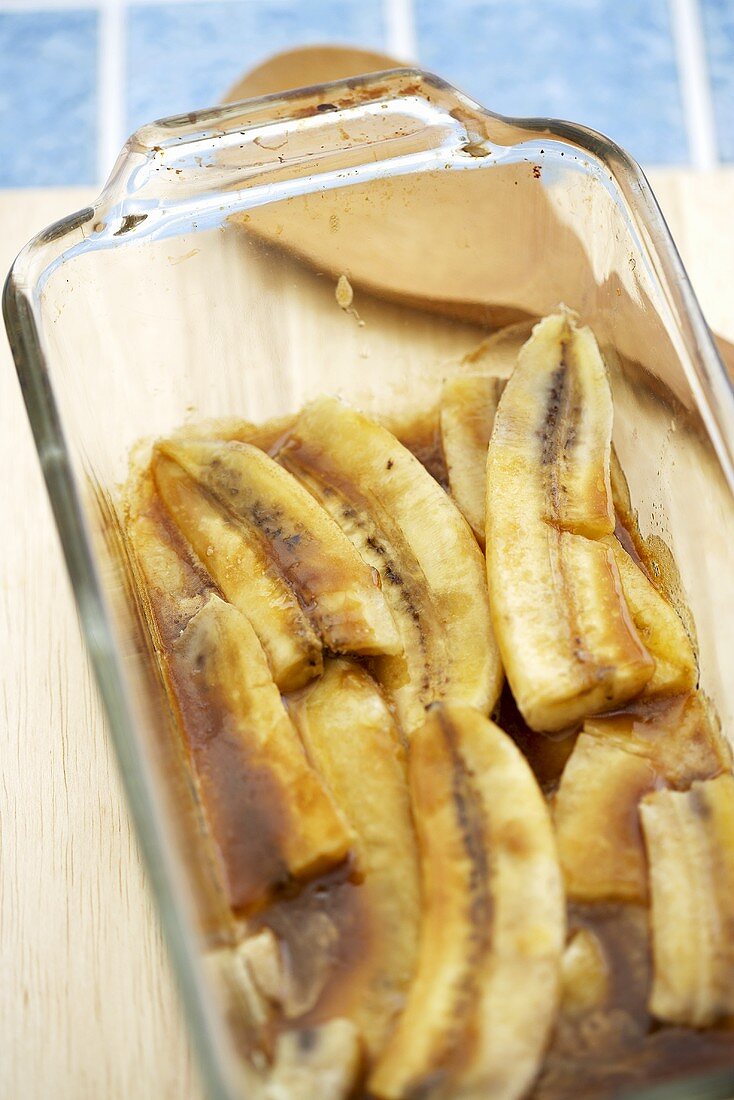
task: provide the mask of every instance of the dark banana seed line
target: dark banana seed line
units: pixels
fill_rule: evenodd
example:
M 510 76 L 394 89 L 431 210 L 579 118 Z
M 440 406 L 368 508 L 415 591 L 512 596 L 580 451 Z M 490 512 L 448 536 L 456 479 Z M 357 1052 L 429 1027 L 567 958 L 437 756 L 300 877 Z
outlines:
M 570 453 L 576 445 L 577 422 L 581 412 L 579 397 L 573 383 L 573 374 L 567 361 L 568 341 L 562 343 L 560 362 L 550 378 L 545 424 L 540 434 L 541 444 L 540 462 L 546 477 L 548 498 L 552 503 L 552 516 L 546 521 L 559 523 L 562 504 L 567 491 L 563 481 L 563 474 Z
M 405 1100 L 421 1100 L 429 1095 L 465 1061 L 469 1061 L 477 1038 L 476 1028 L 468 1027 L 466 1023 L 478 1005 L 483 962 L 491 951 L 493 907 L 488 837 L 489 824 L 481 799 L 473 785 L 473 776 L 458 748 L 455 729 L 445 715 L 440 714 L 440 726 L 451 769 L 451 797 L 462 845 L 469 865 L 469 905 L 467 915 L 469 950 L 466 954 L 466 967 L 460 985 L 454 990 L 452 1012 L 453 1025 L 443 1033 L 441 1046 L 433 1059 L 434 1069 L 427 1075 L 409 1085 L 405 1091 Z
M 423 702 L 430 702 L 428 695 L 431 685 L 430 661 L 427 642 L 420 613 L 410 588 L 396 565 L 394 554 L 389 552 L 384 542 L 378 540 L 374 534 L 367 534 L 367 525 L 354 508 L 346 503 L 342 511 L 343 517 L 358 527 L 364 537 L 364 542 L 377 556 L 382 568 L 378 565 L 374 566 L 387 586 L 399 589 L 399 598 L 406 612 L 414 624 L 417 644 L 422 656 L 425 670 L 422 679 Z M 386 586 L 383 582 L 383 591 Z
M 415 627 L 415 640 L 422 657 L 424 669 L 421 686 L 423 703 L 432 702 L 429 696 L 432 680 L 432 662 L 430 656 L 430 644 L 425 632 L 421 612 L 415 601 L 411 588 L 396 564 L 395 555 L 383 533 L 377 525 L 368 524 L 364 517 L 366 513 L 366 502 L 362 502 L 362 512 L 336 482 L 326 480 L 316 465 L 294 459 L 287 447 L 276 457 L 286 460 L 282 463 L 296 476 L 303 476 L 316 482 L 325 500 L 337 498 L 342 519 L 359 530 L 365 546 L 375 555 L 372 563 L 382 579 L 383 592 L 389 588 L 399 589 L 400 601 Z M 334 514 L 331 506 L 325 505 L 330 514 Z

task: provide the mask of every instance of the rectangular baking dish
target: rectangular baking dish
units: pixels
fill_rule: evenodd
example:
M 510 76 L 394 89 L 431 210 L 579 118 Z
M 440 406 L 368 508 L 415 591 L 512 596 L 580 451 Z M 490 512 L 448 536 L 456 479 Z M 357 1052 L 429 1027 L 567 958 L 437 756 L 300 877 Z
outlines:
M 208 876 L 194 801 L 175 755 L 171 723 L 136 609 L 121 531 L 118 490 L 128 471 L 130 454 L 187 420 L 234 415 L 254 420 L 287 413 L 320 392 L 338 393 L 367 410 L 394 412 L 434 398 L 442 381 L 491 328 L 547 312 L 562 301 L 593 326 L 613 372 L 616 444 L 644 532 L 669 548 L 679 569 L 681 590 L 698 624 L 702 685 L 712 698 L 726 731 L 734 728 L 734 395 L 663 218 L 639 166 L 612 142 L 580 126 L 543 119 L 521 120 L 493 115 L 433 75 L 405 69 L 236 104 L 147 125 L 128 141 L 98 201 L 39 234 L 17 258 L 5 288 L 4 311 L 16 365 L 128 796 L 211 1097 L 255 1096 L 258 1087 L 236 1054 L 225 992 L 212 959 L 231 934 L 224 906 Z M 665 1086 L 664 1095 L 721 1097 L 734 1094 L 734 1072 Z M 334 288 L 344 274 L 355 292 L 351 308 L 340 308 Z

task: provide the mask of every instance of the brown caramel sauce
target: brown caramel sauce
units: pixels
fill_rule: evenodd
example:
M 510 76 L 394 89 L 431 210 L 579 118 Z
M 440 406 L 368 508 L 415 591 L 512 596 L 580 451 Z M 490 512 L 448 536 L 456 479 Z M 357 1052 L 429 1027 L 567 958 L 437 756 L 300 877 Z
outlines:
M 501 729 L 511 737 L 528 761 L 541 789 L 546 796 L 551 796 L 557 787 L 564 767 L 573 750 L 578 734 L 578 729 L 565 730 L 558 733 L 547 734 L 535 732 L 528 727 L 518 709 L 508 685 L 505 683 L 500 699 L 495 720 Z
M 647 1013 L 647 996 L 653 972 L 649 946 L 647 908 L 635 904 L 597 904 L 569 905 L 569 937 L 580 928 L 590 929 L 601 947 L 609 975 L 608 989 L 601 1002 L 580 1013 L 561 1009 L 540 1076 L 531 1094 L 534 1100 L 566 1100 L 570 1097 L 616 1097 L 638 1088 L 687 1076 L 700 1075 L 734 1067 L 734 1033 L 722 1028 L 705 1031 L 660 1025 Z
M 288 871 L 281 854 L 283 833 L 292 816 L 283 802 L 283 792 L 265 763 L 249 749 L 238 731 L 232 729 L 225 704 L 211 687 L 203 691 L 187 662 L 179 660 L 175 651 L 169 658 L 169 673 L 184 735 L 198 783 L 204 813 L 221 857 L 229 900 L 233 909 L 250 908 L 254 899 L 262 898 L 268 884 L 276 883 L 275 889 L 285 891 L 290 887 Z

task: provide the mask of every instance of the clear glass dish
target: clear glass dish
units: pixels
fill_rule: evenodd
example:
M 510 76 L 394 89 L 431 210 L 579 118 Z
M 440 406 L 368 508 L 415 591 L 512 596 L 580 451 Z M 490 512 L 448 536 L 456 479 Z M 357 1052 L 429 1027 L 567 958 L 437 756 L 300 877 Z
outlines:
M 121 531 L 118 490 L 126 476 L 131 452 L 187 420 L 234 415 L 256 420 L 289 412 L 320 391 L 342 394 L 367 410 L 392 410 L 431 400 L 441 382 L 492 327 L 546 312 L 564 301 L 592 325 L 612 367 L 616 413 L 615 443 L 630 483 L 643 534 L 663 540 L 678 563 L 681 587 L 698 625 L 703 687 L 714 700 L 726 731 L 734 728 L 734 682 L 728 665 L 734 651 L 734 395 L 660 211 L 640 169 L 614 143 L 583 127 L 544 119 L 522 120 L 494 116 L 439 79 L 418 71 L 398 70 L 168 119 L 143 128 L 128 141 L 98 202 L 40 233 L 19 255 L 5 287 L 4 312 L 16 364 L 128 795 L 212 1098 L 257 1095 L 257 1086 L 235 1053 L 225 991 L 212 964 L 213 950 L 231 935 L 226 910 L 206 874 L 195 807 L 175 757 L 170 722 L 133 597 Z M 664 1095 L 722 1097 L 734 1094 L 734 1070 L 698 1081 L 666 1084 Z M 354 288 L 353 310 L 339 308 L 334 287 L 344 273 Z

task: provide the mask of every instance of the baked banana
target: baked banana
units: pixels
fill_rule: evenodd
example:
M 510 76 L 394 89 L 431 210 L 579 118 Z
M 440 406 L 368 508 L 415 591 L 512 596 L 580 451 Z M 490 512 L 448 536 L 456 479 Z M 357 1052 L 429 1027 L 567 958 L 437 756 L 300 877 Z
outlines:
M 515 369 L 519 352 L 531 335 L 536 321 L 527 320 L 514 323 L 495 331 L 464 357 L 461 363 L 465 369 L 476 374 L 486 374 L 501 378 L 508 378 Z
M 166 652 L 173 692 L 210 828 L 218 845 L 232 907 L 245 912 L 261 904 L 291 881 L 308 879 L 331 868 L 346 858 L 355 838 L 317 774 L 311 768 L 270 673 L 262 648 L 246 617 L 213 593 Z
M 336 1018 L 318 1027 L 283 1032 L 277 1039 L 273 1062 L 265 1084 L 262 1100 L 345 1100 L 353 1094 L 362 1067 L 362 1049 L 358 1032 L 349 1020 Z
M 644 687 L 641 698 L 688 693 L 695 688 L 698 678 L 697 658 L 692 643 L 677 612 L 652 583 L 614 536 L 609 536 L 602 541 L 611 548 L 619 574 L 623 593 L 637 635 L 655 662 L 655 671 Z
M 422 722 L 426 706 L 437 700 L 468 703 L 487 713 L 498 697 L 503 675 L 491 628 L 481 552 L 457 508 L 417 459 L 382 426 L 333 398 L 322 398 L 305 407 L 277 458 L 298 477 L 330 513 L 361 554 L 380 574 L 382 587 L 399 632 L 403 650 L 402 655 L 378 657 L 374 664 L 376 676 L 394 701 L 403 728 L 408 734 Z
M 651 920 L 654 977 L 649 1006 L 652 1014 L 662 1021 L 690 1027 L 707 1027 L 734 1013 L 734 778 L 728 773 L 707 782 L 696 782 L 688 792 L 656 791 L 643 798 L 640 814 L 650 866 Z
M 294 413 L 282 416 L 275 417 L 259 423 L 255 423 L 231 416 L 206 420 L 194 423 L 187 423 L 171 436 L 171 440 L 182 441 L 204 440 L 209 441 L 236 441 L 249 443 L 267 452 L 277 447 L 287 434 L 295 419 Z
M 504 379 L 489 376 L 470 375 L 453 377 L 444 384 L 440 406 L 441 441 L 447 472 L 450 492 L 455 502 L 469 523 L 480 545 L 484 547 L 485 533 L 486 478 L 487 449 L 492 430 L 496 408 L 504 385 Z
M 645 901 L 647 894 L 647 871 L 637 813 L 640 798 L 658 786 L 688 786 L 693 780 L 713 777 L 730 766 L 729 748 L 711 719 L 705 701 L 696 694 L 641 706 L 640 712 L 587 720 L 564 771 L 554 801 L 554 816 L 559 855 L 569 897 L 576 901 L 624 900 Z
M 564 952 L 562 962 L 562 997 L 561 1008 L 563 1013 L 569 1016 L 579 1016 L 603 1005 L 608 996 L 611 979 L 609 964 L 602 946 L 597 936 L 587 928 L 580 928 L 572 936 Z
M 612 743 L 581 732 L 563 774 L 554 802 L 554 817 L 559 856 L 569 899 L 576 901 L 620 900 L 638 901 L 646 899 L 646 869 L 637 819 L 637 807 L 641 798 L 655 787 L 657 775 L 653 762 L 647 757 L 630 753 Z
M 631 550 L 641 561 L 647 561 L 648 553 L 644 538 L 640 532 L 637 513 L 633 506 L 628 482 L 614 446 L 612 446 L 610 460 L 610 483 L 615 515 L 615 530 L 626 549 Z
M 188 475 L 182 466 L 167 455 L 159 452 L 153 458 L 152 469 L 158 493 L 169 514 L 224 597 L 247 617 L 265 652 L 275 682 L 282 691 L 293 691 L 321 672 L 323 666 L 321 641 L 295 593 L 269 555 L 264 541 L 252 534 L 219 506 L 211 494 Z
M 523 1095 L 536 1075 L 558 1009 L 561 959 L 565 933 L 565 909 L 560 871 L 547 807 L 527 764 L 512 742 L 489 720 L 472 708 L 438 704 L 429 711 L 425 725 L 414 733 L 409 750 L 409 776 L 421 856 L 423 916 L 418 967 L 405 1010 L 368 1082 L 371 1093 L 390 1100 L 412 1097 L 513 1098 Z
M 161 448 L 241 524 L 245 535 L 298 594 L 324 643 L 331 651 L 369 655 L 400 652 L 400 643 L 393 619 L 381 591 L 378 576 L 363 560 L 335 522 L 293 476 L 260 449 L 246 443 L 189 442 L 163 444 Z
M 357 874 L 363 879 L 360 896 L 370 931 L 353 975 L 346 976 L 333 993 L 336 1014 L 352 1018 L 364 1040 L 368 1053 L 374 1057 L 381 1047 L 402 1004 L 415 967 L 420 910 L 417 845 L 411 815 L 404 751 L 395 721 L 377 685 L 361 667 L 344 659 L 327 660 L 323 676 L 306 690 L 289 701 L 289 708 L 311 764 L 329 789 L 337 806 L 355 831 L 354 857 Z
M 619 575 L 612 551 L 598 540 L 614 532 L 609 472 L 612 418 L 612 398 L 604 364 L 590 330 L 577 327 L 569 313 L 545 317 L 520 351 L 517 368 L 507 383 L 498 407 L 488 452 L 486 522 L 487 567 L 492 619 L 507 676 L 522 715 L 533 729 L 553 731 L 573 724 L 591 714 L 614 709 L 638 694 L 653 675 L 654 663 L 639 639 L 622 596 Z

